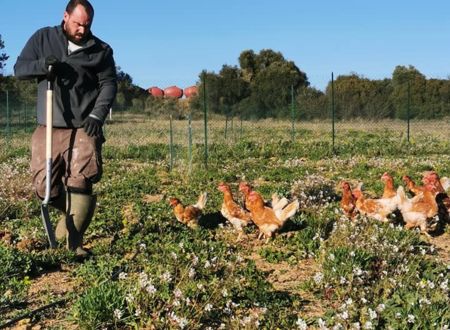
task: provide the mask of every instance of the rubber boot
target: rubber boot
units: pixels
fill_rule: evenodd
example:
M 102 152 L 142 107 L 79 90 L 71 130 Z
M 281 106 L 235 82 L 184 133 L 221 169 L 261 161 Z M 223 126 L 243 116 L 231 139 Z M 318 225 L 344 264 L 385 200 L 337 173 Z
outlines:
M 67 196 L 67 215 L 66 219 L 67 237 L 67 248 L 70 250 L 75 252 L 78 257 L 87 257 L 89 254 L 87 250 L 83 249 L 83 237 L 86 230 L 90 223 L 93 216 L 96 204 L 96 196 L 84 194 L 69 192 Z
M 66 222 L 66 216 L 67 206 L 66 195 L 67 197 L 66 191 L 63 191 L 55 200 L 50 202 L 50 205 L 58 210 L 62 212 L 60 219 L 57 224 L 55 231 L 55 236 L 57 240 L 61 240 L 65 239 L 67 235 Z

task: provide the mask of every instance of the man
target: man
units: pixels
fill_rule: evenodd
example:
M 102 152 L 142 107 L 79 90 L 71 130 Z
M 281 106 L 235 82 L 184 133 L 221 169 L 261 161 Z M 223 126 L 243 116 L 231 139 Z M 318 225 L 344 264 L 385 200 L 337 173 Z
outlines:
M 33 186 L 37 196 L 42 200 L 45 195 L 46 164 L 45 153 L 46 96 L 47 79 L 54 80 L 52 177 L 51 182 L 50 204 L 64 213 L 56 228 L 57 239 L 67 238 L 67 248 L 84 257 L 89 254 L 83 247 L 83 236 L 93 216 L 97 198 L 93 194 L 93 184 L 100 180 L 102 173 L 101 147 L 104 140 L 102 127 L 117 92 L 116 70 L 111 47 L 90 33 L 95 10 L 87 0 L 69 0 L 60 26 L 40 28 L 28 41 L 17 60 L 14 68 L 16 77 L 20 79 L 37 79 L 38 85 L 37 114 L 38 125 L 32 137 L 32 152 L 31 169 L 33 177 Z

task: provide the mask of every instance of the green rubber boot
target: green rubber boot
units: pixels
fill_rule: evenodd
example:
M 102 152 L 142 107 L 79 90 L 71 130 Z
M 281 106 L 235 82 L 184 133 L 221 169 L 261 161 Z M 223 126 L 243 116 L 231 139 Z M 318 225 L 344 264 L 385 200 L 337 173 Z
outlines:
M 69 192 L 67 196 L 67 215 L 65 224 L 67 235 L 67 248 L 70 250 L 75 252 L 78 257 L 86 257 L 90 254 L 87 250 L 83 249 L 83 236 L 92 219 L 96 204 L 96 196 L 84 194 Z
M 58 210 L 62 212 L 60 219 L 57 224 L 55 231 L 55 236 L 57 240 L 61 240 L 65 239 L 67 235 L 66 222 L 67 203 L 66 199 L 67 195 L 65 190 L 58 197 L 58 198 L 53 201 L 50 202 L 50 205 Z

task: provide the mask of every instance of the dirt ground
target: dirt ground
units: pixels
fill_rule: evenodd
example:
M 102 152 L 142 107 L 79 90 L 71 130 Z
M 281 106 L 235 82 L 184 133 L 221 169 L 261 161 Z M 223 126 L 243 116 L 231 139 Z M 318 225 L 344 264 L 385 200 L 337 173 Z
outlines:
M 321 301 L 317 300 L 312 293 L 302 289 L 302 283 L 313 277 L 316 273 L 320 271 L 320 265 L 313 259 L 305 259 L 294 265 L 286 262 L 270 263 L 260 256 L 259 251 L 264 245 L 264 241 L 257 241 L 251 238 L 239 243 L 245 246 L 249 253 L 247 257 L 255 261 L 257 268 L 267 274 L 267 279 L 273 286 L 275 290 L 287 292 L 300 295 L 303 299 L 304 304 L 302 312 L 308 317 L 320 317 L 325 312 L 326 306 L 323 306 Z M 76 282 L 71 276 L 71 268 L 67 266 L 63 266 L 60 270 L 45 273 L 33 280 L 29 292 L 29 304 L 28 308 L 33 309 L 43 306 L 58 298 L 62 298 L 76 287 Z M 64 303 L 59 306 L 52 307 L 41 313 L 41 320 L 36 322 L 29 318 L 25 318 L 14 325 L 5 329 L 24 330 L 36 330 L 45 329 L 51 327 L 59 327 L 68 330 L 77 329 L 76 325 L 72 324 L 67 321 L 58 321 L 64 318 L 68 308 Z M 445 233 L 439 236 L 430 238 L 430 242 L 436 249 L 437 257 L 445 263 L 450 264 L 450 233 Z M 224 238 L 229 239 L 234 239 L 233 233 L 229 231 L 225 234 L 224 230 Z

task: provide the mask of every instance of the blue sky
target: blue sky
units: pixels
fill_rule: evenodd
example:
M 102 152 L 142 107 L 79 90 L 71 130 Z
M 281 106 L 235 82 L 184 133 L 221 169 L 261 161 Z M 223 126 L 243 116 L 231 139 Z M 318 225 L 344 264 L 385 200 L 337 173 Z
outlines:
M 252 49 L 257 52 L 264 48 L 280 51 L 286 59 L 294 61 L 299 68 L 306 73 L 312 86 L 324 90 L 333 71 L 335 76 L 354 72 L 370 79 L 390 78 L 396 65 L 413 65 L 428 78 L 447 79 L 450 75 L 450 1 L 389 0 L 318 0 L 314 1 L 294 0 L 269 1 L 265 0 L 234 0 L 218 1 L 211 0 L 171 1 L 131 0 L 127 1 L 105 0 L 91 0 L 96 12 L 92 29 L 93 33 L 113 46 L 116 63 L 125 72 L 131 75 L 134 83 L 144 88 L 155 86 L 163 88 L 174 85 L 184 88 L 195 84 L 202 69 L 218 73 L 223 64 L 238 65 L 238 57 L 243 50 Z M 37 2 L 26 0 L 0 0 L 0 33 L 6 46 L 4 50 L 9 56 L 5 73 L 12 74 L 15 61 L 26 41 L 37 28 L 59 24 L 67 1 L 42 0 Z

